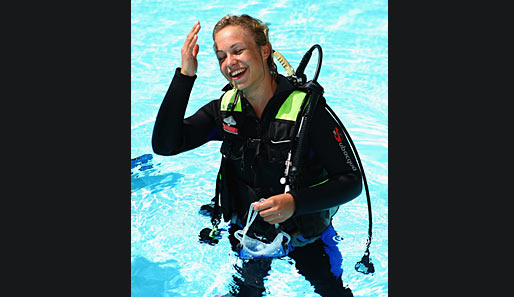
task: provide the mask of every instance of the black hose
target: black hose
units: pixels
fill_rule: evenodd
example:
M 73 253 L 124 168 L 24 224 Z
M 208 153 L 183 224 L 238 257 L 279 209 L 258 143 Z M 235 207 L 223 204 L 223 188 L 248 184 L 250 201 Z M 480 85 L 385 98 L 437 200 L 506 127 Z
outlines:
M 368 219 L 369 223 L 368 230 L 368 238 L 366 244 L 366 250 L 363 257 L 360 262 L 355 265 L 355 269 L 358 271 L 366 274 L 374 272 L 374 268 L 373 263 L 369 262 L 369 248 L 371 243 L 372 237 L 372 213 L 370 197 L 367 181 L 364 170 L 359 155 L 355 146 L 348 132 L 340 120 L 332 109 L 328 105 L 325 105 L 326 108 L 342 129 L 344 134 L 346 138 L 350 144 L 355 155 L 363 178 L 367 200 L 368 212 Z
M 323 88 L 317 82 L 322 62 L 322 50 L 320 45 L 316 44 L 309 49 L 303 57 L 295 73 L 297 87 L 307 93 L 302 104 L 302 109 L 310 98 L 310 102 L 305 109 L 303 114 L 299 114 L 296 122 L 300 130 L 292 144 L 294 148 L 291 170 L 289 177 L 290 184 L 292 189 L 296 189 L 301 185 L 299 170 L 303 153 L 306 148 L 306 134 L 311 124 L 312 118 L 311 113 L 314 113 L 318 101 L 323 95 Z M 359 272 L 366 274 L 375 272 L 374 265 L 369 260 L 369 250 L 372 238 L 372 218 L 371 201 L 364 169 L 356 148 L 348 132 L 333 110 L 326 104 L 324 105 L 341 128 L 351 146 L 361 171 L 366 193 L 368 209 L 368 219 L 369 223 L 368 230 L 368 236 L 366 244 L 366 250 L 361 260 L 355 265 L 355 269 Z M 313 80 L 305 83 L 306 77 L 304 73 L 306 67 L 311 57 L 314 48 L 318 48 L 318 62 Z
M 312 81 L 317 82 L 322 63 L 322 50 L 320 45 L 319 44 L 315 44 L 309 49 L 303 57 L 295 73 L 295 75 L 299 81 L 299 83 L 305 83 L 306 79 L 306 77 L 304 73 L 306 67 L 311 57 L 313 51 L 316 47 L 318 50 L 318 62 L 314 77 Z

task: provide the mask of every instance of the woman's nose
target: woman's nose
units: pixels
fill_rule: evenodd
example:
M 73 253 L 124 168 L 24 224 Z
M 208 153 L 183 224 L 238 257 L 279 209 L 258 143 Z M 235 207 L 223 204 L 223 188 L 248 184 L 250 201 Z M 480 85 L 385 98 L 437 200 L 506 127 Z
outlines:
M 237 63 L 237 58 L 236 60 L 235 56 L 228 54 L 226 58 L 227 62 L 227 66 L 230 67 L 235 66 Z

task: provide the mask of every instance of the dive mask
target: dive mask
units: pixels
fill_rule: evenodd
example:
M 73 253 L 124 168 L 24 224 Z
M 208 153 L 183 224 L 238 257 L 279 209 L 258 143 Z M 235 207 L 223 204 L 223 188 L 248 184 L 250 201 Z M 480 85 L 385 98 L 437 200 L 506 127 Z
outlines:
M 269 243 L 266 243 L 247 235 L 248 230 L 259 212 L 253 210 L 253 203 L 249 206 L 249 211 L 245 227 L 241 230 L 237 230 L 233 235 L 240 241 L 239 257 L 243 259 L 273 258 L 275 258 L 286 256 L 289 253 L 291 245 L 290 244 L 291 239 L 290 235 L 283 231 L 278 229 L 278 224 L 275 224 L 278 233 L 273 241 Z M 265 200 L 263 198 L 259 201 Z

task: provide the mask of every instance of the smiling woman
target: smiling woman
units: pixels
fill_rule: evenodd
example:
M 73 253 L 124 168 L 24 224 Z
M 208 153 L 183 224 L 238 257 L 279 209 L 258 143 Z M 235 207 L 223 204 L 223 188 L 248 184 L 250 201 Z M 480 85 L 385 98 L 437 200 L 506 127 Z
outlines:
M 310 104 L 316 100 L 300 90 L 285 77 L 277 73 L 268 36 L 268 27 L 259 20 L 246 15 L 238 16 L 226 15 L 216 25 L 213 32 L 214 48 L 221 72 L 228 82 L 220 99 L 209 102 L 190 117 L 183 118 L 196 76 L 199 47 L 197 43 L 201 22 L 196 22 L 186 37 L 182 50 L 182 67 L 177 69 L 157 115 L 152 138 L 153 152 L 163 155 L 175 155 L 200 146 L 212 140 L 222 141 L 222 161 L 216 183 L 216 205 L 220 207 L 219 219 L 215 213 L 213 220 L 225 219 L 229 224 L 229 238 L 233 251 L 243 261 L 234 274 L 231 296 L 259 296 L 265 291 L 264 282 L 269 273 L 273 259 L 287 257 L 293 260 L 296 268 L 311 284 L 316 292 L 323 296 L 353 296 L 351 289 L 342 285 L 342 255 L 335 240 L 337 234 L 332 225 L 332 218 L 340 206 L 359 196 L 362 190 L 362 176 L 360 171 L 348 164 L 356 164 L 355 156 L 342 153 L 340 146 L 350 147 L 346 139 L 334 139 L 332 130 L 339 125 L 322 105 Z M 285 168 L 293 154 L 300 150 L 292 149 L 301 126 L 299 119 L 302 114 L 309 114 L 308 131 L 301 134 L 308 146 L 309 155 L 299 153 L 295 157 L 303 160 L 298 169 L 302 177 L 291 189 L 282 182 Z M 266 248 L 267 253 L 246 248 L 244 242 L 253 242 L 255 247 L 277 247 L 278 251 L 272 248 Z M 294 114 L 284 117 L 283 112 L 291 113 L 289 106 L 298 106 Z M 235 237 L 244 229 L 244 237 Z M 250 212 L 256 215 L 249 222 Z

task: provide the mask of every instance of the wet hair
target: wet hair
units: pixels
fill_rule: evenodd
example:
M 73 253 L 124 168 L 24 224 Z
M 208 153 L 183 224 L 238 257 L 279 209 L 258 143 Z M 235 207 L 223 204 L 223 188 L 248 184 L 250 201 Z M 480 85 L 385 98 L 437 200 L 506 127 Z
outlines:
M 253 35 L 255 43 L 259 46 L 263 46 L 269 43 L 271 50 L 270 54 L 267 59 L 267 63 L 272 77 L 275 81 L 277 79 L 278 75 L 277 67 L 273 60 L 273 50 L 270 42 L 269 41 L 268 33 L 269 29 L 267 25 L 263 22 L 246 14 L 238 16 L 228 14 L 218 21 L 214 27 L 212 37 L 215 42 L 215 35 L 222 29 L 229 25 L 239 26 L 245 29 Z M 216 51 L 216 46 L 214 43 L 214 48 Z

